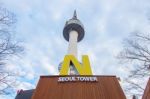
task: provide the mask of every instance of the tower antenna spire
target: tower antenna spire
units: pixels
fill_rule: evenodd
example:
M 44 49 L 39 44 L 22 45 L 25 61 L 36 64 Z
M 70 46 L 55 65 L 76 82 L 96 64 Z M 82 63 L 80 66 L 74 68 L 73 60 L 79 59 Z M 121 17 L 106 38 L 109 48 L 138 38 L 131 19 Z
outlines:
M 77 15 L 76 10 L 74 10 L 73 19 L 77 19 Z

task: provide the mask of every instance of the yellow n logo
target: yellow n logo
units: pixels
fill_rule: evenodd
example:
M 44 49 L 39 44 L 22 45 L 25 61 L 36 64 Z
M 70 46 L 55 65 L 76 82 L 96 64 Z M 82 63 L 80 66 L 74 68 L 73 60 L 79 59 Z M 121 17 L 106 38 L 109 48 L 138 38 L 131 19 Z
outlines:
M 87 55 L 83 55 L 82 58 L 82 64 L 77 60 L 75 56 L 71 55 L 66 55 L 62 64 L 60 72 L 60 75 L 68 75 L 69 67 L 71 63 L 73 64 L 77 71 L 78 71 L 79 75 L 92 75 L 92 72 L 90 64 L 89 59 Z

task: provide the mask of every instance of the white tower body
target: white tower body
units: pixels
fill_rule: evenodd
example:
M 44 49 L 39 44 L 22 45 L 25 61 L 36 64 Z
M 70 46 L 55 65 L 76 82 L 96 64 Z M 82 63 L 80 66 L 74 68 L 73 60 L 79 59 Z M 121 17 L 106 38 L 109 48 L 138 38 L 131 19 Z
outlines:
M 71 32 L 70 30 L 69 36 L 69 40 L 68 53 L 70 55 L 74 55 L 77 59 L 77 41 L 78 35 L 77 31 L 72 30 Z
M 77 59 L 78 54 L 77 56 L 77 43 L 81 41 L 83 39 L 84 35 L 84 27 L 80 20 L 78 18 L 77 20 L 77 15 L 75 10 L 74 13 L 73 18 L 69 19 L 71 20 L 66 21 L 65 27 L 64 27 L 63 31 L 63 35 L 65 39 L 69 42 L 68 51 L 69 52 L 66 54 L 70 55 L 74 55 Z M 70 63 L 69 75 L 78 75 L 78 73 L 76 69 L 72 63 Z M 60 71 L 61 67 L 61 63 L 58 68 Z
M 77 41 L 78 35 L 77 31 L 73 30 L 71 32 L 70 30 L 69 37 L 69 42 L 68 51 L 68 55 L 74 55 L 77 59 Z M 77 75 L 78 73 L 74 66 L 72 65 L 70 65 L 70 69 L 69 74 L 72 75 Z

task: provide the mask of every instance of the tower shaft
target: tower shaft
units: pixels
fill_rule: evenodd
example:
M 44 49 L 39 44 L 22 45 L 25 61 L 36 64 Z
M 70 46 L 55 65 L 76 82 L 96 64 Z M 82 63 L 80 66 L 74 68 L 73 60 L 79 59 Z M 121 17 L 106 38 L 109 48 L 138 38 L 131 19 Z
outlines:
M 72 30 L 71 32 L 70 30 L 69 36 L 69 40 L 68 53 L 70 55 L 75 55 L 73 56 L 77 57 L 77 41 L 78 35 L 77 31 Z
M 72 30 L 71 32 L 70 30 L 69 37 L 69 44 L 68 51 L 68 55 L 74 55 L 77 59 L 77 44 L 78 32 L 74 30 Z M 70 65 L 70 69 L 69 74 L 72 75 L 77 75 L 78 73 L 76 69 L 73 65 Z

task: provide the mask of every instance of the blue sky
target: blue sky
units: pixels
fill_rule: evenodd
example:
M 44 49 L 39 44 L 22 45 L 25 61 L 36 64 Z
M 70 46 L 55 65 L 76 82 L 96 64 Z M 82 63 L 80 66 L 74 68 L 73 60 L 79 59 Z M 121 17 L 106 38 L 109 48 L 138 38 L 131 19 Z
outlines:
M 85 54 L 89 56 L 92 68 L 94 74 L 99 75 L 115 75 L 119 77 L 124 78 L 128 75 L 130 69 L 135 68 L 130 64 L 121 64 L 116 58 L 117 54 L 123 49 L 122 41 L 126 38 L 132 33 L 136 31 L 143 32 L 149 32 L 150 26 L 150 22 L 147 17 L 150 16 L 150 0 L 0 0 L 0 4 L 12 12 L 16 14 L 17 20 L 15 31 L 15 36 L 17 41 L 22 41 L 25 48 L 25 52 L 22 56 L 18 58 L 16 57 L 10 60 L 7 66 L 9 70 L 13 70 L 19 73 L 23 77 L 18 79 L 19 84 L 16 88 L 16 90 L 21 89 L 30 89 L 35 87 L 39 79 L 40 75 L 58 75 L 58 67 L 59 63 L 63 60 L 65 54 L 67 53 L 68 43 L 63 37 L 62 33 L 66 20 L 72 18 L 73 12 L 76 8 L 78 17 L 84 25 L 85 29 L 85 36 L 83 40 L 78 43 L 78 58 L 81 59 L 81 56 Z M 3 97 L 3 99 L 8 99 L 8 97 Z M 123 86 L 123 81 L 121 83 Z

